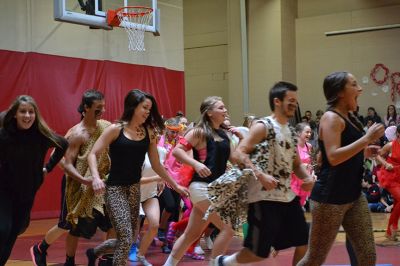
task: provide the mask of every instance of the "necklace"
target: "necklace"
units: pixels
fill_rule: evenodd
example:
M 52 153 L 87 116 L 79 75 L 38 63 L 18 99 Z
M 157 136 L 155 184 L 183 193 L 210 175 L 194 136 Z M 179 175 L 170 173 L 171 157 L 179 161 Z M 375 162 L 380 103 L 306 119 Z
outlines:
M 143 127 L 141 126 L 135 126 L 135 132 L 138 138 L 143 138 L 145 135 L 145 131 Z

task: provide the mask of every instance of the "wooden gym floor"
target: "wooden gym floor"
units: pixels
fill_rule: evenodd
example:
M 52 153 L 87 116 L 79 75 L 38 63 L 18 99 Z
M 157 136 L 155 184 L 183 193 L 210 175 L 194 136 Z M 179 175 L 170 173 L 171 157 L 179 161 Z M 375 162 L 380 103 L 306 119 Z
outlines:
M 44 220 L 33 220 L 25 233 L 19 237 L 15 245 L 9 261 L 6 265 L 15 266 L 20 266 L 33 265 L 30 257 L 29 248 L 34 244 L 41 240 L 48 229 L 52 227 L 58 221 L 55 219 L 48 219 Z M 384 231 L 390 214 L 372 213 L 372 217 L 374 226 L 374 231 L 377 254 L 377 265 L 394 266 L 400 266 L 400 242 L 394 242 L 386 240 L 384 236 Z M 349 261 L 344 244 L 345 234 L 340 232 L 332 249 L 324 265 L 349 265 Z M 62 265 L 65 260 L 65 248 L 64 250 L 65 237 L 62 237 L 49 248 L 47 261 L 49 265 Z M 86 249 L 94 246 L 103 240 L 103 234 L 97 233 L 92 240 L 81 239 L 79 244 L 76 257 L 76 263 L 79 265 L 87 265 L 87 260 L 85 254 Z M 267 265 L 276 266 L 280 265 L 285 266 L 291 265 L 291 260 L 294 249 L 289 249 L 280 252 L 276 258 L 270 258 L 260 263 L 252 264 L 256 266 Z M 151 246 L 146 257 L 154 266 L 162 265 L 168 256 L 162 253 L 159 246 Z M 206 250 L 206 260 L 202 261 L 196 261 L 190 258 L 184 258 L 179 265 L 193 265 L 197 266 L 204 265 L 208 265 L 208 258 L 210 252 Z M 239 234 L 233 240 L 227 253 L 230 254 L 240 249 L 242 244 L 242 240 Z M 131 262 L 127 265 L 142 265 L 139 263 Z M 309 220 L 309 214 L 307 213 L 307 217 Z

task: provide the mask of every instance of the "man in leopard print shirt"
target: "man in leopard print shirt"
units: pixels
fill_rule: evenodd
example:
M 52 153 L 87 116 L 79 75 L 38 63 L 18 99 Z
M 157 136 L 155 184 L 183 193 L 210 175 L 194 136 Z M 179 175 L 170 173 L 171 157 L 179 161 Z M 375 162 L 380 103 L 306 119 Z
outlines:
M 249 231 L 244 243 L 244 248 L 235 254 L 228 256 L 219 256 L 216 260 L 216 265 L 235 265 L 262 261 L 268 257 L 272 247 L 278 250 L 295 247 L 293 261 L 294 265 L 303 257 L 307 249 L 308 235 L 308 227 L 299 200 L 290 188 L 290 175 L 292 171 L 300 178 L 304 180 L 303 190 L 311 190 L 315 179 L 307 173 L 306 169 L 302 166 L 295 148 L 296 143 L 294 135 L 289 127 L 288 121 L 295 113 L 297 106 L 297 86 L 282 81 L 275 84 L 270 90 L 269 99 L 272 115 L 258 121 L 251 127 L 249 135 L 238 145 L 238 159 L 244 167 L 252 169 L 257 179 L 249 182 L 248 196 L 249 204 L 248 217 Z

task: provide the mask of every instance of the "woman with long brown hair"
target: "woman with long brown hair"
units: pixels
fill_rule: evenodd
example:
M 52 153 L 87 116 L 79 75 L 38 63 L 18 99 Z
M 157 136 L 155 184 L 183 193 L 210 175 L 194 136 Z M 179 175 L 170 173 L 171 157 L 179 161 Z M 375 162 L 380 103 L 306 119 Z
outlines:
M 161 116 L 158 111 L 157 104 L 153 96 L 140 90 L 136 89 L 128 92 L 124 101 L 124 111 L 119 122 L 109 126 L 102 134 L 96 142 L 88 157 L 88 163 L 93 178 L 92 185 L 95 193 L 105 193 L 106 206 L 113 226 L 116 232 L 117 238 L 107 240 L 93 249 L 88 249 L 86 253 L 89 260 L 88 265 L 94 266 L 97 257 L 110 252 L 114 252 L 113 265 L 126 265 L 130 247 L 133 241 L 139 218 L 140 192 L 140 181 L 145 154 L 148 153 L 152 169 L 162 178 L 168 182 L 174 190 L 181 194 L 188 195 L 187 190 L 176 183 L 168 174 L 160 162 L 157 148 L 156 129 L 159 133 L 164 126 Z M 96 157 L 109 146 L 109 153 L 111 161 L 111 167 L 109 176 L 105 184 L 100 178 Z
M 366 198 L 362 193 L 361 182 L 363 175 L 363 164 L 364 156 L 371 157 L 378 147 L 369 145 L 381 137 L 384 133 L 384 124 L 374 123 L 365 134 L 361 124 L 352 112 L 356 111 L 358 105 L 357 100 L 362 91 L 361 87 L 354 76 L 347 72 L 334 72 L 326 77 L 323 84 L 324 93 L 328 105 L 328 109 L 321 118 L 319 130 L 319 145 L 322 155 L 322 163 L 318 177 L 311 194 L 311 205 L 312 221 L 308 249 L 306 255 L 297 265 L 301 266 L 310 265 L 322 265 L 326 258 L 333 244 L 340 226 L 342 225 L 353 248 L 359 265 L 368 266 L 375 265 L 376 255 L 370 215 Z
M 62 137 L 54 133 L 47 125 L 40 113 L 36 103 L 31 96 L 23 95 L 17 97 L 5 114 L 3 121 L 3 126 L 0 130 L 0 240 L 0 265 L 5 265 L 18 235 L 24 232 L 28 226 L 30 221 L 30 214 L 36 193 L 43 181 L 44 175 L 51 171 L 63 156 L 68 146 L 68 142 Z M 54 152 L 46 165 L 43 165 L 47 151 L 51 148 L 56 148 Z

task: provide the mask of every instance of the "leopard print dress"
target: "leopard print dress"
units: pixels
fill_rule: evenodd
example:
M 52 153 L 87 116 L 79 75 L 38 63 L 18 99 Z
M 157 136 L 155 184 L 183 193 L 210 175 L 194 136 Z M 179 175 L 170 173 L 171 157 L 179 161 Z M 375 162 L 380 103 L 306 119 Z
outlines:
M 93 218 L 93 209 L 95 209 L 104 215 L 104 195 L 98 195 L 94 194 L 92 187 L 83 184 L 71 178 L 67 177 L 66 190 L 66 198 L 68 214 L 67 217 L 67 221 L 71 222 L 73 225 L 77 225 L 78 217 L 88 217 Z M 91 174 L 88 165 L 87 158 L 96 141 L 100 136 L 106 127 L 108 127 L 111 123 L 105 120 L 98 120 L 95 132 L 91 135 L 89 140 L 85 144 L 81 146 L 76 161 L 75 166 L 79 173 L 86 179 L 91 178 Z M 110 168 L 110 159 L 108 153 L 108 149 L 106 149 L 98 156 L 97 161 L 99 174 L 101 179 L 105 181 Z

